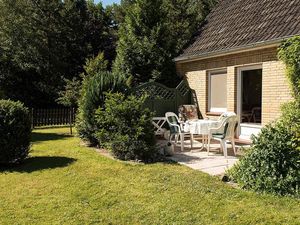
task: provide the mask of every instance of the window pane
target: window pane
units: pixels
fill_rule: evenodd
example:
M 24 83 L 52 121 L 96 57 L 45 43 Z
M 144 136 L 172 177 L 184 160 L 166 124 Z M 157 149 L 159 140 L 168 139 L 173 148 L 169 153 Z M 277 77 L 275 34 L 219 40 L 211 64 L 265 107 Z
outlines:
M 220 74 L 211 74 L 210 79 L 210 108 L 213 109 L 226 109 L 227 107 L 227 74 L 223 73 L 218 73 Z

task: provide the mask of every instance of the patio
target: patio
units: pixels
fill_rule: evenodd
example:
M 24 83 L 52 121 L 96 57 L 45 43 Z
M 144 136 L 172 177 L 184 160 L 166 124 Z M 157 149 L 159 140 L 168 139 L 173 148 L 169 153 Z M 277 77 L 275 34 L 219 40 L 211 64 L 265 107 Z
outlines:
M 233 150 L 230 144 L 228 144 L 228 158 L 226 159 L 223 154 L 220 150 L 220 142 L 213 142 L 211 145 L 211 150 L 208 156 L 205 148 L 201 150 L 202 144 L 199 140 L 194 140 L 193 149 L 190 148 L 190 141 L 185 139 L 184 148 L 185 149 L 182 153 L 180 150 L 180 143 L 174 144 L 175 155 L 168 157 L 168 158 L 182 165 L 184 165 L 193 169 L 201 171 L 214 176 L 220 176 L 224 174 L 226 170 L 232 167 L 238 160 L 241 155 L 240 147 L 249 147 L 249 145 L 240 144 L 236 144 L 236 148 L 237 152 L 236 156 L 234 156 Z M 168 142 L 164 140 L 160 140 L 159 145 L 163 146 Z

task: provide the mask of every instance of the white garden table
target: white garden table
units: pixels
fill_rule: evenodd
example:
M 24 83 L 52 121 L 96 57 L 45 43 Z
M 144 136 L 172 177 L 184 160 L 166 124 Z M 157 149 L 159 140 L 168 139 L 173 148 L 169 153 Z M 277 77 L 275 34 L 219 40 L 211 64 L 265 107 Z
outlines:
M 191 141 L 193 144 L 193 135 L 202 135 L 202 149 L 205 147 L 203 146 L 208 144 L 209 132 L 210 128 L 214 128 L 218 127 L 219 123 L 219 121 L 209 120 L 194 120 L 192 121 L 187 121 L 184 126 L 184 132 L 189 132 L 191 136 Z

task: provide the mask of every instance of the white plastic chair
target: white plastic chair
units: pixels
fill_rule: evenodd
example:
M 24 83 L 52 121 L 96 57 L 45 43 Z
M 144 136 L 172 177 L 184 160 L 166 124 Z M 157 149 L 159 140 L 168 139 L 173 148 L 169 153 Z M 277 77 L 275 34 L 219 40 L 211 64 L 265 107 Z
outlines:
M 166 120 L 170 128 L 169 142 L 170 141 L 171 141 L 174 136 L 176 144 L 178 141 L 179 136 L 180 137 L 181 147 L 181 151 L 185 150 L 184 149 L 184 139 L 185 135 L 189 135 L 189 133 L 185 132 L 184 133 L 183 124 L 179 122 L 179 118 L 178 117 L 175 113 L 171 112 L 166 112 L 168 113 L 165 113 Z M 191 148 L 192 146 L 192 140 L 191 142 Z
M 226 142 L 229 141 L 231 142 L 234 152 L 234 154 L 236 154 L 235 145 L 235 140 L 234 138 L 236 129 L 238 124 L 238 120 L 236 114 L 234 113 L 229 113 L 225 116 L 227 117 L 222 118 L 221 124 L 216 128 L 210 128 L 209 131 L 208 144 L 208 148 L 207 150 L 209 155 L 210 148 L 210 144 L 211 140 L 212 139 L 220 141 L 221 149 L 223 150 L 225 158 L 227 158 L 228 154 L 227 153 L 227 146 Z

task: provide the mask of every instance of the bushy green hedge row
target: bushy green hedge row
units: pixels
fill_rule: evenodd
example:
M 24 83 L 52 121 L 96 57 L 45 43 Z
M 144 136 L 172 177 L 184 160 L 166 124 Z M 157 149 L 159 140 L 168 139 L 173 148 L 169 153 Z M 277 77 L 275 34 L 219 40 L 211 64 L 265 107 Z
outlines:
M 147 109 L 143 108 L 145 98 L 138 98 L 131 96 L 126 97 L 124 94 L 118 93 L 113 94 L 109 92 L 106 96 L 104 107 L 97 110 L 96 117 L 97 130 L 96 135 L 98 141 L 100 145 L 107 148 L 112 151 L 113 155 L 119 159 L 124 160 L 141 160 L 145 162 L 153 162 L 158 157 L 158 152 L 155 146 L 154 127 L 153 129 L 152 120 L 153 114 Z
M 9 100 L 0 100 L 0 164 L 18 163 L 25 159 L 28 155 L 30 147 L 31 129 L 31 123 L 30 114 L 27 108 L 24 107 L 22 103 L 18 102 L 14 102 Z

